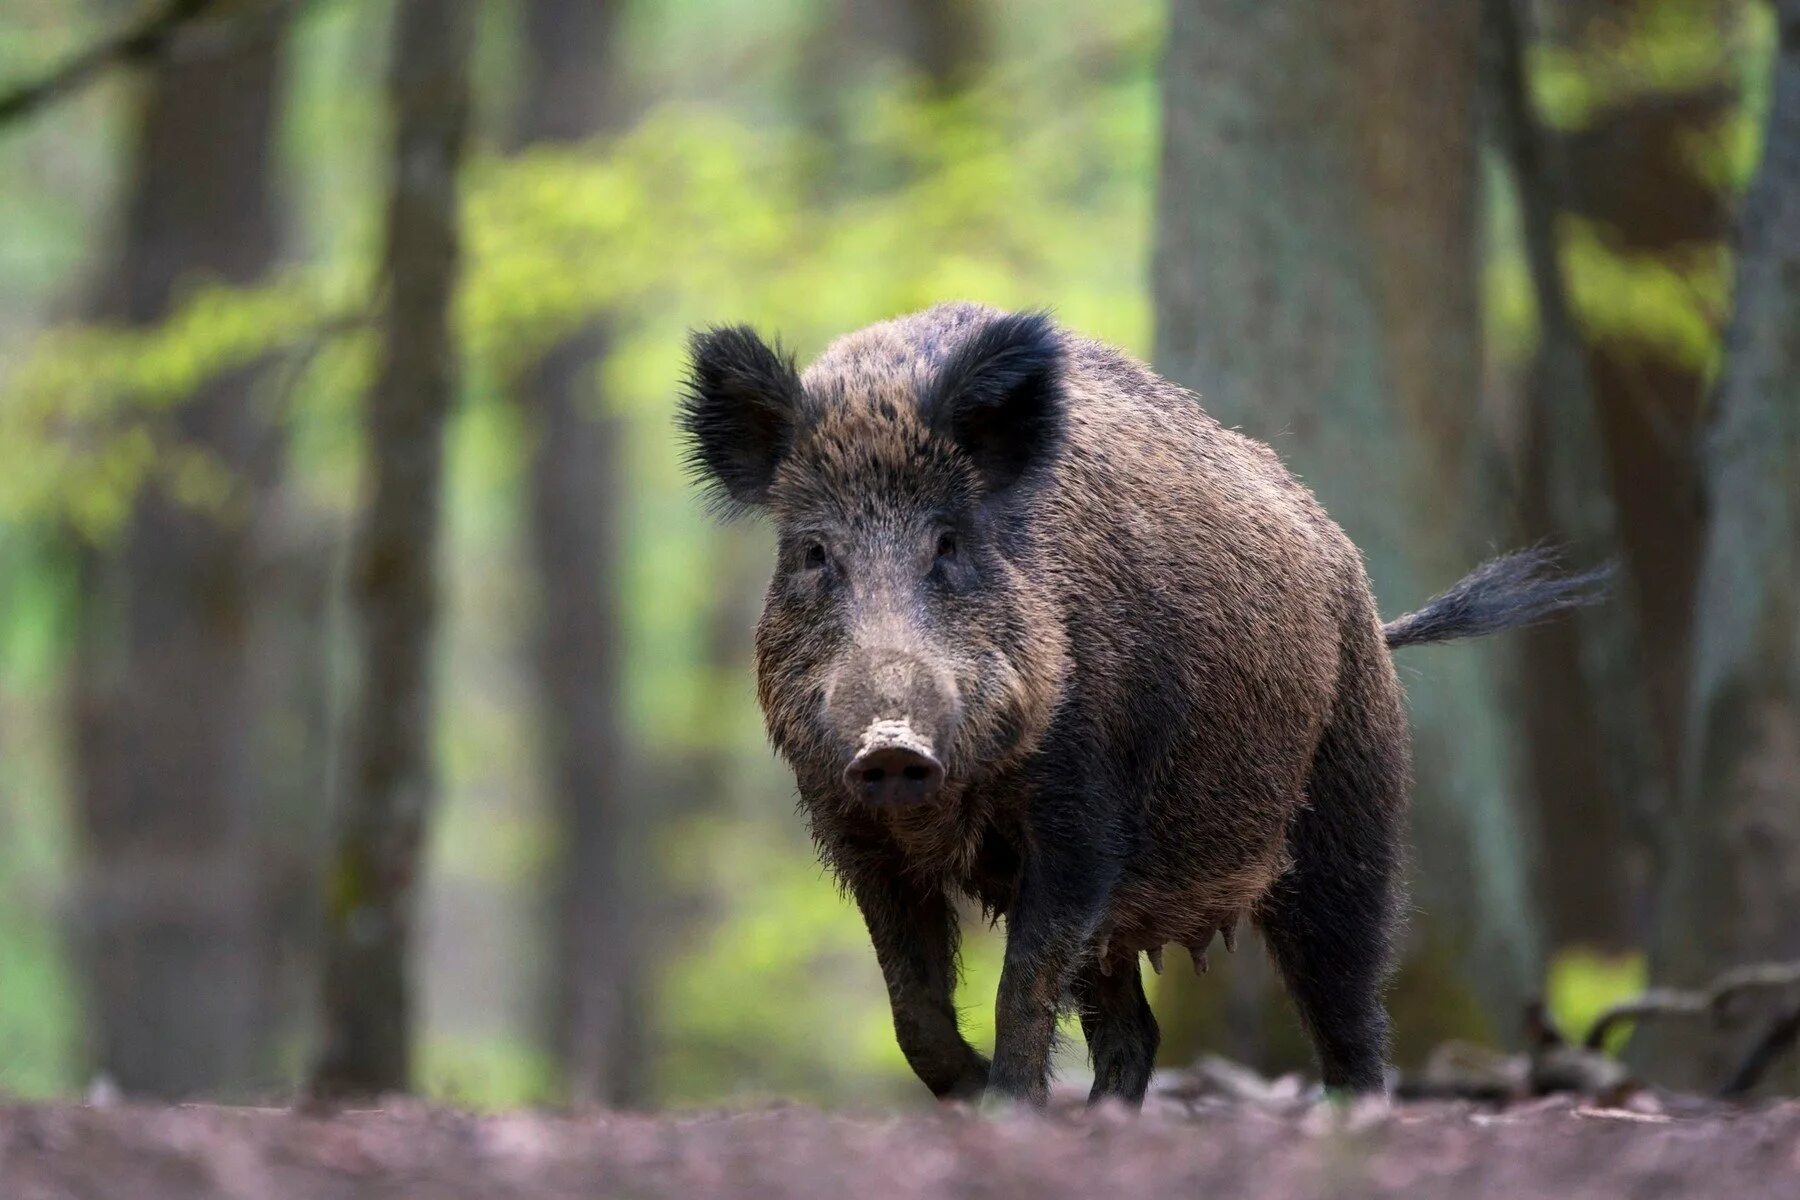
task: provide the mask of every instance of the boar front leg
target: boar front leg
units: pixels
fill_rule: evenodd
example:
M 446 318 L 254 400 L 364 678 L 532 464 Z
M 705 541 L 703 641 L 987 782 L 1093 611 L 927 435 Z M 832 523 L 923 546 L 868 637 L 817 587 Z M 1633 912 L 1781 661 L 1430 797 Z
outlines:
M 889 995 L 897 1041 L 915 1075 L 940 1099 L 973 1099 L 981 1094 L 988 1080 L 989 1064 L 961 1035 L 954 1003 L 958 931 L 955 911 L 941 889 L 910 885 L 898 877 L 860 880 L 851 888 L 867 925 Z
M 1042 1109 L 1048 1101 L 1049 1056 L 1064 995 L 1105 914 L 1115 872 L 1092 847 L 1096 832 L 1079 819 L 1066 822 L 1035 822 L 1017 896 L 1007 916 L 1008 935 L 996 1011 L 996 1045 L 990 1080 L 990 1095 Z

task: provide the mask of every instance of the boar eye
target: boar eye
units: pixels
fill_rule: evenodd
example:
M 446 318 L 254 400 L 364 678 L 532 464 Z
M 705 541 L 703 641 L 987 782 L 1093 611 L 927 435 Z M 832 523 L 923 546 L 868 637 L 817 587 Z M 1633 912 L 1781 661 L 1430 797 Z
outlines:
M 806 569 L 813 570 L 823 568 L 827 563 L 827 552 L 822 543 L 814 541 L 807 542 L 803 550 L 803 564 Z
M 937 559 L 944 560 L 954 559 L 958 552 L 959 546 L 956 534 L 951 531 L 943 531 L 938 538 L 936 548 Z

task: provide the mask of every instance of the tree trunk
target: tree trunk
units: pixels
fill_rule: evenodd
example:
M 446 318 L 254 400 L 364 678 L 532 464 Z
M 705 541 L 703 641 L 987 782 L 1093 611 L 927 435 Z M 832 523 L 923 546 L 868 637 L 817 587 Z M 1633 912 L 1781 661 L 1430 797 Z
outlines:
M 270 964 L 260 919 L 265 900 L 255 859 L 257 825 L 265 798 L 251 755 L 256 732 L 251 623 L 256 533 L 279 463 L 279 424 L 256 395 L 263 372 L 253 366 L 209 381 L 172 414 L 172 436 L 227 469 L 237 486 L 223 509 L 203 510 L 178 502 L 154 481 L 139 495 L 118 547 L 85 551 L 72 693 L 81 858 L 81 922 L 94 1067 L 127 1091 L 172 1097 L 244 1093 L 271 1080 L 272 1033 L 262 1016 Z M 279 253 L 271 140 L 283 74 L 282 32 L 272 23 L 223 48 L 194 38 L 176 60 L 157 62 L 143 86 L 116 273 L 95 299 L 96 316 L 131 325 L 153 324 L 169 314 L 185 284 L 207 280 L 248 285 L 263 274 Z
M 529 475 L 530 540 L 539 587 L 536 669 L 558 856 L 554 880 L 556 955 L 550 1044 L 561 1065 L 568 1095 L 574 1102 L 641 1103 L 647 1098 L 648 1054 L 645 1006 L 647 847 L 646 816 L 633 801 L 620 702 L 621 618 L 618 599 L 621 428 L 603 409 L 597 383 L 608 340 L 604 325 L 597 320 L 553 347 L 525 372 L 518 389 L 534 448 Z M 593 138 L 613 126 L 616 108 L 611 69 L 619 6 L 590 0 L 526 0 L 525 15 L 527 65 L 514 148 L 574 143 Z
M 1604 610 L 1552 622 L 1518 634 L 1521 675 L 1515 706 L 1521 726 L 1540 851 L 1535 878 L 1551 946 L 1584 945 L 1618 951 L 1637 944 L 1634 897 L 1647 870 L 1641 860 L 1648 812 L 1640 799 L 1647 782 L 1648 711 L 1633 699 L 1644 694 L 1629 602 L 1621 598 Z M 1618 554 L 1617 518 L 1605 469 L 1587 348 L 1571 305 L 1555 227 L 1569 187 L 1558 144 L 1537 113 L 1528 82 L 1530 0 L 1485 0 L 1484 48 L 1497 141 L 1511 168 L 1537 321 L 1537 349 L 1523 379 L 1517 469 L 1520 541 L 1556 543 L 1581 565 L 1597 564 Z
M 260 812 L 256 855 L 263 899 L 263 941 L 269 956 L 269 984 L 259 1021 L 287 1048 L 311 1047 L 316 1029 L 322 925 L 319 918 L 337 778 L 333 770 L 337 739 L 332 720 L 336 678 L 344 619 L 340 556 L 346 540 L 340 519 L 313 510 L 291 483 L 272 492 L 259 544 L 258 586 L 252 597 L 255 693 L 253 701 L 265 733 L 258 740 L 257 768 L 267 796 Z M 278 1075 L 284 1090 L 292 1089 L 296 1050 L 288 1049 Z
M 1578 63 L 1592 62 L 1590 102 L 1575 124 L 1557 131 L 1552 145 L 1559 215 L 1586 223 L 1604 254 L 1639 272 L 1656 271 L 1693 297 L 1705 293 L 1704 275 L 1728 237 L 1732 195 L 1726 183 L 1701 168 L 1696 147 L 1723 141 L 1722 124 L 1738 102 L 1729 54 L 1722 49 L 1745 8 L 1741 0 L 1690 0 L 1688 19 L 1718 30 L 1715 73 L 1674 88 L 1607 80 L 1600 65 L 1624 52 L 1656 22 L 1672 16 L 1664 0 L 1580 0 L 1539 5 L 1545 39 Z M 1709 367 L 1706 355 L 1673 339 L 1617 318 L 1583 327 L 1600 455 L 1587 469 L 1601 468 L 1610 480 L 1619 549 L 1625 566 L 1619 592 L 1642 635 L 1636 671 L 1645 702 L 1640 810 L 1652 814 L 1679 785 L 1697 583 L 1704 527 L 1700 454 Z
M 556 992 L 553 1033 L 569 1096 L 574 1102 L 640 1103 L 646 1100 L 650 1061 L 646 1006 L 649 903 L 647 816 L 633 796 L 620 703 L 621 625 L 617 595 L 620 433 L 616 419 L 597 413 L 594 382 L 606 337 L 597 327 L 556 347 L 528 374 L 523 395 L 535 424 L 530 484 L 531 540 L 540 593 L 537 669 L 558 836 L 556 872 Z
M 837 0 L 825 11 L 816 35 L 824 38 L 810 49 L 818 57 L 812 66 L 825 72 L 820 82 L 829 82 L 840 97 L 864 82 L 871 60 L 892 59 L 916 74 L 933 97 L 948 97 L 968 87 L 985 58 L 988 45 L 986 22 L 979 0 Z
M 1169 376 L 1195 388 L 1220 420 L 1270 441 L 1364 550 L 1377 593 L 1390 611 L 1416 603 L 1491 552 L 1494 532 L 1471 526 L 1493 506 L 1474 486 L 1480 444 L 1473 418 L 1480 384 L 1475 113 L 1478 6 L 1471 0 L 1382 0 L 1368 4 L 1220 2 L 1173 4 L 1165 69 L 1164 148 L 1155 267 L 1157 361 Z M 1407 667 L 1415 740 L 1418 922 L 1413 979 L 1403 979 L 1398 1026 L 1403 1041 L 1435 1035 L 1412 1021 L 1420 971 L 1441 958 L 1454 960 L 1416 1011 L 1485 1012 L 1488 1037 L 1511 1029 L 1538 975 L 1536 919 L 1526 881 L 1527 854 L 1512 799 L 1509 738 L 1484 650 L 1470 646 L 1420 653 Z
M 433 798 L 431 659 L 437 614 L 436 554 L 445 421 L 456 390 L 452 303 L 459 265 L 457 174 L 464 144 L 473 12 L 468 0 L 400 0 L 396 19 L 389 92 L 395 125 L 382 273 L 385 301 L 380 366 L 368 405 L 368 481 L 353 587 L 362 675 L 350 750 L 351 773 L 338 819 L 327 880 L 322 1049 L 312 1086 L 320 1096 L 370 1095 L 407 1089 L 411 1075 L 411 1000 L 408 969 L 423 835 Z
M 1716 394 L 1705 463 L 1709 508 L 1700 582 L 1682 780 L 1669 822 L 1668 851 L 1652 958 L 1655 980 L 1668 985 L 1698 984 L 1728 965 L 1800 955 L 1800 753 L 1800 0 L 1781 0 L 1773 97 L 1761 167 L 1746 200 L 1739 234 L 1735 313 L 1727 334 L 1725 368 Z M 1734 1038 L 1654 1027 L 1638 1035 L 1650 1078 L 1671 1086 L 1714 1087 L 1759 1029 Z M 1790 1068 L 1777 1083 L 1791 1091 L 1800 1073 Z
M 830 0 L 817 8 L 818 17 L 800 47 L 798 68 L 794 74 L 791 107 L 813 140 L 813 163 L 806 173 L 816 201 L 835 201 L 848 193 L 891 186 L 909 168 L 885 154 L 872 154 L 850 136 L 848 124 L 877 67 L 900 66 L 927 100 L 953 99 L 975 82 L 988 54 L 987 21 L 977 0 Z
M 935 96 L 950 97 L 968 86 L 986 57 L 987 43 L 984 15 L 977 0 L 907 0 L 903 3 L 870 4 L 870 0 L 861 0 L 853 6 L 865 10 L 858 19 L 919 73 Z
M 1662 818 L 1683 780 L 1684 715 L 1693 653 L 1693 625 L 1705 520 L 1701 498 L 1701 441 L 1710 366 L 1705 352 L 1623 315 L 1599 310 L 1604 298 L 1590 302 L 1576 333 L 1587 365 L 1589 405 L 1598 438 L 1573 452 L 1578 475 L 1607 477 L 1616 552 L 1624 566 L 1610 623 L 1599 614 L 1574 626 L 1589 660 L 1601 665 L 1595 688 L 1609 698 L 1615 745 L 1624 753 L 1616 777 L 1640 858 L 1681 852 L 1662 842 Z M 1659 0 L 1583 0 L 1572 4 L 1541 5 L 1545 40 L 1576 63 L 1588 64 L 1591 93 L 1583 112 L 1545 139 L 1555 218 L 1590 230 L 1591 254 L 1603 255 L 1638 274 L 1659 274 L 1690 298 L 1706 294 L 1706 276 L 1727 238 L 1732 196 L 1729 184 L 1703 169 L 1696 147 L 1723 142 L 1722 125 L 1737 104 L 1736 65 L 1726 48 L 1745 17 L 1743 0 L 1703 0 L 1686 8 L 1686 20 L 1714 32 L 1713 68 L 1673 88 L 1607 72 L 1604 66 L 1671 13 Z M 1567 864 L 1575 876 L 1593 881 L 1593 854 Z M 1560 827 L 1545 838 L 1581 836 L 1562 805 Z M 1643 930 L 1648 905 L 1631 895 L 1634 933 Z M 1550 416 L 1567 432 L 1569 405 L 1559 403 Z M 1557 800 L 1542 796 L 1546 814 Z

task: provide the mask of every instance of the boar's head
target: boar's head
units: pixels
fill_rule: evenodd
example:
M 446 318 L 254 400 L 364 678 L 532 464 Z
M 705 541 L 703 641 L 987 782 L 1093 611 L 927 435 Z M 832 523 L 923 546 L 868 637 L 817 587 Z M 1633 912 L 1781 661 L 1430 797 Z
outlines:
M 743 327 L 713 329 L 693 338 L 690 385 L 680 413 L 692 466 L 725 512 L 762 511 L 774 520 L 779 557 L 757 632 L 758 691 L 771 739 L 795 770 L 807 799 L 902 806 L 952 798 L 985 775 L 1017 763 L 1042 736 L 1056 702 L 1065 662 L 1061 620 L 1036 559 L 1044 481 L 1054 469 L 1066 420 L 1061 340 L 1047 316 L 1011 316 L 969 306 L 947 327 L 876 326 L 839 341 L 802 376 L 788 357 Z

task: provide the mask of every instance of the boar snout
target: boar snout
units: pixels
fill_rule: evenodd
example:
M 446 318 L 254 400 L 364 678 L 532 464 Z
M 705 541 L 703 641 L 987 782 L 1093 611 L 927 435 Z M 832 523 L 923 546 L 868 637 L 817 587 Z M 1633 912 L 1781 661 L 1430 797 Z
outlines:
M 849 755 L 843 778 L 853 794 L 874 805 L 904 805 L 926 802 L 937 795 L 945 778 L 943 758 L 953 737 L 959 709 L 956 686 L 949 674 L 912 655 L 890 652 L 855 653 L 837 673 L 826 699 L 827 718 Z
M 911 728 L 903 722 L 878 722 L 870 728 L 865 744 L 871 747 L 858 753 L 846 769 L 844 777 L 853 790 L 865 800 L 879 806 L 921 803 L 935 796 L 943 780 L 943 766 L 929 750 L 911 742 Z M 897 734 L 889 734 L 884 727 L 898 726 Z

